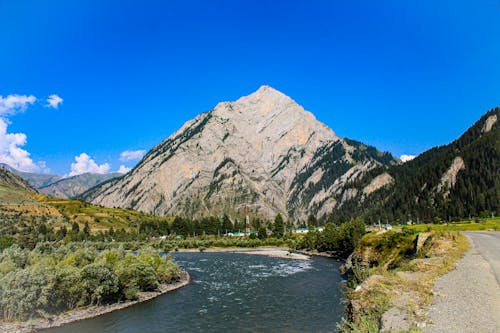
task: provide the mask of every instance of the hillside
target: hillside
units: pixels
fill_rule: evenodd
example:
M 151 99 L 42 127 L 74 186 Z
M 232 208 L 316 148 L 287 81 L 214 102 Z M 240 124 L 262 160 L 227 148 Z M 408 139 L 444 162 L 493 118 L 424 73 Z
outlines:
M 10 171 L 2 165 L 0 165 L 0 184 L 3 185 L 19 189 L 36 192 L 36 190 L 26 181 L 22 178 Z
M 39 241 L 52 237 L 64 238 L 66 232 L 76 228 L 77 232 L 72 236 L 75 237 L 88 226 L 88 231 L 97 236 L 103 238 L 108 234 L 108 241 L 112 230 L 120 233 L 113 237 L 129 240 L 147 238 L 149 234 L 161 235 L 168 234 L 171 221 L 167 218 L 154 216 L 135 211 L 94 206 L 77 200 L 71 200 L 56 198 L 23 189 L 0 185 L 0 249 L 15 242 L 24 247 L 32 248 Z
M 201 114 L 185 124 L 177 131 L 150 151 L 132 171 L 120 178 L 102 184 L 83 195 L 84 199 L 95 204 L 111 207 L 131 208 L 156 215 L 176 215 L 191 218 L 225 213 L 233 217 L 243 217 L 246 206 L 255 215 L 273 218 L 278 212 L 297 221 L 304 221 L 310 213 L 318 217 L 328 215 L 347 198 L 335 198 L 343 189 L 346 183 L 351 182 L 374 168 L 396 164 L 397 160 L 392 156 L 357 142 L 340 138 L 329 128 L 289 97 L 271 87 L 263 86 L 257 91 L 234 102 L 219 103 L 213 110 Z
M 350 185 L 343 193 L 356 193 L 337 213 L 337 217 L 346 219 L 359 215 L 366 217 L 369 222 L 384 221 L 429 221 L 437 217 L 443 220 L 451 218 L 498 214 L 500 209 L 500 128 L 498 120 L 500 116 L 500 108 L 494 108 L 484 115 L 458 139 L 447 145 L 430 149 L 409 162 L 386 169 L 376 169 Z M 370 192 L 370 186 L 378 182 L 381 186 L 376 190 Z

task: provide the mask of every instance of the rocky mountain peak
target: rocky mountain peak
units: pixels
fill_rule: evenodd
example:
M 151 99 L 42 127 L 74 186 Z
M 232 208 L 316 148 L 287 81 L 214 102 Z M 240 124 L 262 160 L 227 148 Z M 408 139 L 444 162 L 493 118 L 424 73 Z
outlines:
M 120 179 L 107 183 L 101 188 L 93 189 L 86 199 L 101 205 L 133 208 L 159 215 L 181 215 L 191 217 L 226 213 L 233 217 L 243 214 L 245 206 L 250 206 L 253 213 L 272 218 L 277 212 L 286 216 L 298 213 L 302 217 L 309 212 L 325 214 L 335 206 L 336 201 L 331 198 L 344 183 L 356 177 L 362 172 L 381 164 L 358 149 L 336 136 L 333 131 L 289 97 L 269 86 L 262 86 L 256 91 L 233 102 L 218 103 L 213 110 L 206 112 L 187 122 L 177 131 L 149 152 L 134 170 Z M 337 179 L 343 175 L 345 179 Z
M 246 96 L 244 96 L 237 100 L 236 103 L 247 104 L 251 104 L 268 103 L 277 105 L 280 104 L 290 104 L 295 103 L 290 97 L 272 87 L 266 85 L 262 85 L 259 89 L 252 93 Z

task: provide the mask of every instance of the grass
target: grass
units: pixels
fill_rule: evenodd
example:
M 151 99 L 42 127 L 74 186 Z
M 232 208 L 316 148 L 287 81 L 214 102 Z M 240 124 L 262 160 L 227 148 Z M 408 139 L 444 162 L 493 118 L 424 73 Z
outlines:
M 399 227 L 395 227 L 395 229 L 408 230 L 412 230 L 416 232 L 427 232 L 432 230 L 453 231 L 483 231 L 487 230 L 494 231 L 500 231 L 500 217 L 495 217 L 493 218 L 489 218 L 473 220 L 466 220 L 458 222 L 445 223 L 439 224 L 422 224 L 405 226 Z
M 415 324 L 425 321 L 425 309 L 433 298 L 433 293 L 432 289 L 436 280 L 453 269 L 456 261 L 461 258 L 467 249 L 467 239 L 460 232 L 445 230 L 433 230 L 419 234 L 423 239 L 422 246 L 417 253 L 415 246 L 419 228 L 405 228 L 403 232 L 391 231 L 383 233 L 370 233 L 362 239 L 354 254 L 354 258 L 359 263 L 355 267 L 353 277 L 346 295 L 351 307 L 350 321 L 342 326 L 349 332 L 368 332 L 372 332 L 374 321 L 380 326 L 383 314 L 390 309 L 395 308 L 405 318 L 411 327 L 407 332 L 417 332 L 421 331 Z
M 37 205 L 39 204 L 33 196 L 28 192 L 24 190 L 8 187 L 9 186 L 0 185 L 0 205 Z

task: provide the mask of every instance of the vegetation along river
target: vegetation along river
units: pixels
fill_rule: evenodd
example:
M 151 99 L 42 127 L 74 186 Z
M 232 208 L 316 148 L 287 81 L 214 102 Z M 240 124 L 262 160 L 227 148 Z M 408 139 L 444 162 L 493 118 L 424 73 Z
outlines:
M 343 314 L 342 295 L 343 280 L 338 271 L 340 263 L 329 258 L 315 257 L 309 261 L 279 259 L 261 256 L 229 253 L 177 253 L 173 256 L 181 266 L 188 271 L 192 279 L 191 283 L 185 287 L 148 302 L 140 304 L 99 317 L 43 331 L 53 333 L 87 333 L 94 332 L 119 333 L 145 332 L 149 333 L 178 332 L 334 332 Z

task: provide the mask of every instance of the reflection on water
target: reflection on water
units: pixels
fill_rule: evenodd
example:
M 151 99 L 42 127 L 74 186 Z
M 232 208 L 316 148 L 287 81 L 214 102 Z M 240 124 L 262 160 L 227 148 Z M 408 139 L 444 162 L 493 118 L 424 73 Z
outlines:
M 333 332 L 343 313 L 341 288 L 342 280 L 338 272 L 339 262 L 324 258 L 316 258 L 310 261 L 296 261 L 251 255 L 224 253 L 178 253 L 173 255 L 180 265 L 190 273 L 192 280 L 190 285 L 146 303 L 138 305 L 97 318 L 84 321 L 44 332 L 57 333 L 110 332 L 110 333 L 133 332 L 162 333 L 167 332 Z

